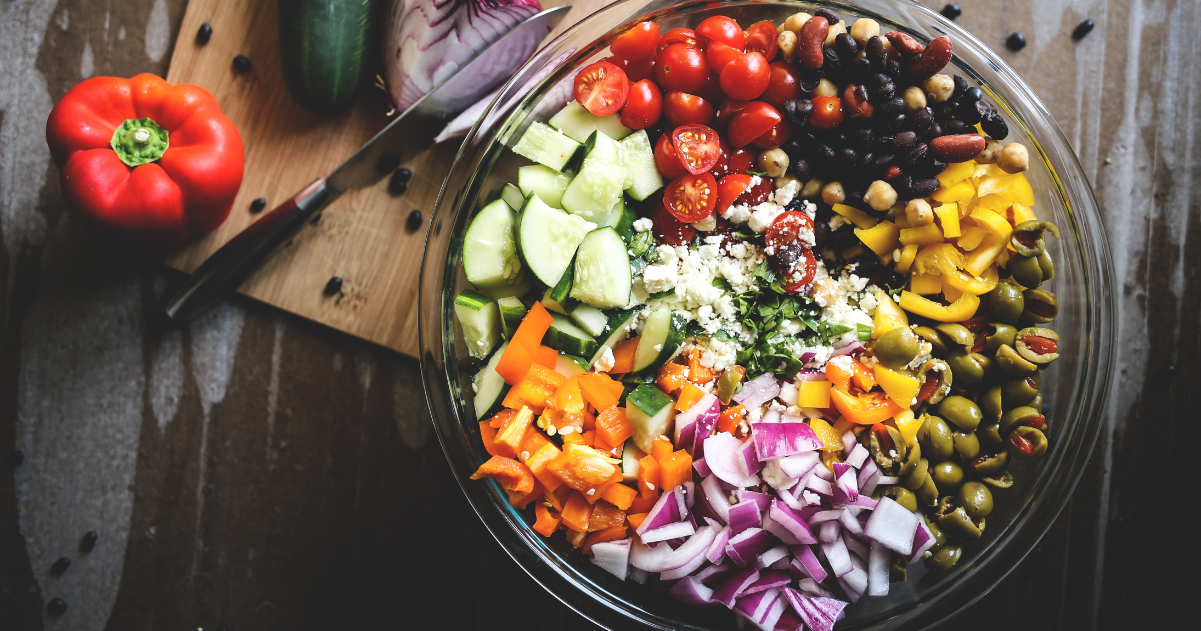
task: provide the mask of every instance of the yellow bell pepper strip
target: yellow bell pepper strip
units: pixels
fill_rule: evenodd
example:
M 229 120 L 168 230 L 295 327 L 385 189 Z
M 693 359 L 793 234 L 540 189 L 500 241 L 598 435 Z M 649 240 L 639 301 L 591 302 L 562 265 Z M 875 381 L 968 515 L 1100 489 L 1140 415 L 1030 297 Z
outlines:
M 910 291 L 919 295 L 930 295 L 942 293 L 942 276 L 923 274 L 913 274 L 910 278 Z
M 984 270 L 994 263 L 998 255 L 1008 247 L 1013 228 L 1002 216 L 992 211 L 978 207 L 972 211 L 970 216 L 985 233 L 984 238 L 980 246 L 975 249 L 965 257 L 963 269 L 974 276 L 982 274 Z
M 546 490 L 552 492 L 556 490 L 563 484 L 562 480 L 548 469 L 547 465 L 562 453 L 553 443 L 548 443 L 527 458 L 525 464 Z
M 946 203 L 934 208 L 934 213 L 938 218 L 945 238 L 949 239 L 961 236 L 960 217 L 957 203 Z
M 496 480 L 504 489 L 520 493 L 528 493 L 533 491 L 536 479 L 527 467 L 514 459 L 497 456 L 493 456 L 480 466 L 470 479 L 477 480 L 486 478 Z
M 1028 206 L 1034 205 L 1035 200 L 1032 188 L 1026 179 L 1022 174 L 1006 174 L 997 167 L 995 173 L 991 172 L 980 180 L 977 193 L 981 197 L 994 194 L 999 195 L 1012 202 Z
M 936 176 L 939 181 L 941 187 L 948 188 L 966 180 L 974 174 L 977 163 L 970 162 L 955 163 L 948 165 L 941 173 Z
M 535 363 L 530 365 L 525 376 L 511 388 L 502 402 L 503 406 L 507 408 L 519 409 L 523 406 L 527 406 L 536 414 L 542 414 L 548 403 L 552 400 L 560 386 L 566 381 L 566 377 L 554 370 Z
M 618 470 L 603 453 L 598 452 L 590 447 L 578 444 L 565 444 L 562 453 L 547 464 L 548 469 L 570 487 L 578 491 L 586 491 L 601 485 L 610 479 Z
M 916 244 L 909 244 L 901 248 L 901 254 L 895 263 L 895 271 L 899 274 L 907 274 L 915 258 L 919 248 Z
M 514 385 L 520 381 L 535 361 L 543 337 L 553 322 L 553 316 L 539 303 L 535 303 L 522 320 L 495 369 L 507 384 Z
M 517 413 L 511 416 L 502 428 L 498 432 L 493 442 L 501 446 L 515 455 L 519 453 L 527 431 L 532 425 L 534 418 L 533 413 L 529 407 L 522 406 Z
M 918 379 L 904 373 L 887 368 L 880 364 L 876 364 L 873 369 L 874 375 L 880 386 L 889 397 L 902 408 L 908 408 L 915 403 L 915 399 L 920 387 Z
M 970 200 L 977 192 L 970 182 L 966 181 L 962 181 L 949 187 L 936 190 L 930 197 L 936 201 L 944 203 Z
M 955 270 L 943 276 L 944 289 L 948 286 L 958 290 L 976 295 L 983 295 L 995 289 L 999 280 L 996 265 L 990 265 L 982 275 L 973 277 L 959 270 Z
M 901 229 L 899 233 L 899 240 L 900 244 L 907 245 L 913 244 L 922 247 L 943 242 L 943 237 L 942 232 L 936 224 L 932 223 L 922 227 Z
M 912 445 L 918 432 L 925 421 L 924 417 L 916 418 L 912 410 L 907 409 L 893 417 L 893 421 L 902 437 L 904 438 L 906 445 Z
M 808 423 L 823 444 L 822 451 L 842 451 L 844 448 L 842 442 L 841 435 L 828 423 L 825 420 L 817 418 L 811 418 Z
M 954 245 L 947 243 L 939 243 L 924 247 L 916 254 L 913 271 L 917 274 L 921 274 L 938 276 L 949 273 L 962 267 L 964 263 L 964 255 L 956 249 Z
M 610 385 L 614 383 L 607 375 L 589 372 L 579 376 L 578 378 L 584 399 L 596 409 L 602 411 L 617 405 L 619 401 L 620 391 L 615 395 Z M 616 383 L 619 388 L 622 384 Z
M 952 303 L 966 293 L 959 289 L 958 289 L 947 284 L 944 284 L 942 291 L 943 298 L 947 301 Z
M 831 385 L 828 380 L 818 380 L 814 381 L 801 382 L 798 394 L 798 399 L 797 406 L 804 407 L 824 409 L 830 407 L 830 391 Z
M 956 242 L 959 248 L 966 252 L 970 252 L 979 246 L 983 240 L 984 236 L 984 231 L 973 223 L 969 225 L 961 222 L 961 226 L 963 234 Z
M 882 393 L 876 392 L 863 394 L 855 396 L 838 389 L 831 389 L 831 397 L 834 405 L 847 421 L 863 425 L 869 425 L 881 422 L 892 417 L 901 411 L 901 407 Z
M 909 326 L 907 315 L 890 296 L 882 290 L 877 290 L 876 296 L 878 305 L 873 321 L 871 338 L 876 340 L 892 329 Z M 907 248 L 912 247 L 916 252 L 916 246 L 906 246 Z
M 963 322 L 973 317 L 980 303 L 979 297 L 969 293 L 965 293 L 952 304 L 945 306 L 908 291 L 902 291 L 900 304 L 903 309 L 917 315 L 941 322 Z
M 858 227 L 864 229 L 871 228 L 881 220 L 859 209 L 843 204 L 834 204 L 832 207 L 833 211 L 850 221 Z
M 896 224 L 890 221 L 883 221 L 868 229 L 855 228 L 854 233 L 865 245 L 880 257 L 890 256 L 893 251 L 900 247 L 899 237 L 901 230 Z

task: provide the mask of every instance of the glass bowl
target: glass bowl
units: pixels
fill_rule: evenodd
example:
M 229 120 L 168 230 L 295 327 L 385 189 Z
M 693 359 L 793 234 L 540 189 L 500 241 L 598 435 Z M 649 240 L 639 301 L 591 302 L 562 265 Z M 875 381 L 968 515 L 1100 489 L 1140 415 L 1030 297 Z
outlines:
M 504 183 L 516 181 L 516 168 L 527 162 L 509 150 L 532 121 L 544 121 L 571 98 L 570 80 L 577 68 L 606 56 L 605 38 L 635 22 L 652 18 L 663 27 L 694 26 L 710 15 L 725 14 L 746 25 L 766 19 L 778 24 L 794 13 L 828 6 L 849 22 L 867 16 L 881 22 L 881 31 L 902 30 L 926 41 L 947 33 L 955 43 L 951 70 L 979 86 L 1002 111 L 1010 127 L 1010 139 L 1030 147 L 1031 167 L 1026 175 L 1036 193 L 1035 213 L 1058 224 L 1063 238 L 1050 240 L 1049 250 L 1057 264 L 1056 277 L 1046 285 L 1060 300 L 1060 313 L 1053 325 L 1060 335 L 1060 357 L 1043 380 L 1051 447 L 1041 460 L 1014 466 L 1015 486 L 998 494 L 984 538 L 966 547 L 962 560 L 949 572 L 925 572 L 920 563 L 912 565 L 908 582 L 893 582 L 887 598 L 864 598 L 849 608 L 840 629 L 921 628 L 935 624 L 976 601 L 1001 580 L 1033 548 L 1065 504 L 1086 463 L 1098 433 L 1112 372 L 1114 313 L 1109 248 L 1094 196 L 1071 147 L 1044 106 L 1013 70 L 970 34 L 928 9 L 907 0 L 864 0 L 856 3 L 747 1 L 693 2 L 626 0 L 605 7 L 567 30 L 526 64 L 504 87 L 465 140 L 443 186 L 428 235 L 420 282 L 419 325 L 423 378 L 435 428 L 453 472 L 475 511 L 508 554 L 537 582 L 582 615 L 608 628 L 627 628 L 634 622 L 661 629 L 733 629 L 733 614 L 723 608 L 685 607 L 652 587 L 619 580 L 593 565 L 559 535 L 548 539 L 532 531 L 529 517 L 510 507 L 498 485 L 468 478 L 487 457 L 466 394 L 471 392 L 470 376 L 480 363 L 469 358 L 457 337 L 452 305 L 455 294 L 468 286 L 460 268 L 461 243 L 471 215 L 499 195 Z

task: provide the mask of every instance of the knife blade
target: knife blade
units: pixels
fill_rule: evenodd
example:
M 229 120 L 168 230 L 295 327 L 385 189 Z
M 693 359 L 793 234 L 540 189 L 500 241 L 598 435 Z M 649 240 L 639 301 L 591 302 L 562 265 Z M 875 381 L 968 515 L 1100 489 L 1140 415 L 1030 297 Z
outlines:
M 507 80 L 537 49 L 543 40 L 563 18 L 571 5 L 550 8 L 526 19 L 478 53 L 457 71 L 415 103 L 359 149 L 326 177 L 319 179 L 242 231 L 203 262 L 166 304 L 167 316 L 179 321 L 190 320 L 215 305 L 236 289 L 276 248 L 294 235 L 308 220 L 350 189 L 372 185 L 406 161 L 427 150 L 446 122 Z

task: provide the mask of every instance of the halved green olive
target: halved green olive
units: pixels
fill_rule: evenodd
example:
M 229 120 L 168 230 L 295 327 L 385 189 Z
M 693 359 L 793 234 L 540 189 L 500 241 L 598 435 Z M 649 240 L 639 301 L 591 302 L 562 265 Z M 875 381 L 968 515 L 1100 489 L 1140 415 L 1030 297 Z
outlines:
M 985 520 L 981 519 L 977 521 L 972 519 L 963 506 L 959 506 L 950 512 L 939 517 L 939 525 L 950 534 L 968 538 L 979 538 L 985 527 Z
M 1037 385 L 1033 379 L 1029 377 L 1020 377 L 1006 382 L 1001 386 L 1002 390 L 1002 400 L 1004 407 L 1008 408 L 1026 405 L 1036 397 L 1039 391 Z
M 927 474 L 923 482 L 922 486 L 914 490 L 916 496 L 920 504 L 927 508 L 931 508 L 936 505 L 938 498 L 938 489 L 931 476 Z
M 1041 411 L 1043 403 L 1043 398 L 1041 392 L 1031 401 L 1026 405 L 1035 409 Z
M 925 456 L 935 462 L 947 460 L 952 454 L 954 449 L 952 432 L 946 422 L 940 417 L 927 414 L 922 427 L 919 431 L 919 443 Z
M 1009 260 L 1006 267 L 1010 271 L 1012 278 L 1026 288 L 1037 288 L 1042 284 L 1043 280 L 1042 268 L 1039 265 L 1037 258 L 1019 255 L 1012 255 Z
M 1045 423 L 1045 419 L 1036 409 L 1026 406 L 1021 406 L 1007 411 L 1001 418 L 999 428 L 1002 435 L 1007 435 L 1016 428 L 1024 425 L 1034 427 L 1038 430 L 1038 425 Z
M 1022 357 L 1035 364 L 1047 364 L 1059 358 L 1058 348 L 1059 336 L 1053 329 L 1038 327 L 1027 327 L 1018 332 L 1016 336 L 1016 349 Z
M 997 373 L 996 364 L 992 357 L 981 353 L 971 353 L 970 355 L 982 369 L 985 383 L 991 382 Z
M 997 351 L 995 355 L 996 362 L 1000 369 L 1008 374 L 1020 377 L 1025 377 L 1033 375 L 1037 370 L 1037 365 L 1027 360 L 1017 353 L 1013 347 L 1006 345 L 1002 345 Z
M 991 450 L 995 450 L 1003 445 L 1003 439 L 1000 433 L 999 422 L 986 422 L 977 427 L 976 433 L 982 443 Z
M 890 497 L 899 504 L 912 512 L 916 513 L 918 509 L 917 500 L 915 494 L 908 489 L 898 485 L 890 485 L 883 491 L 882 495 Z
M 947 354 L 945 361 L 950 368 L 955 380 L 962 386 L 969 388 L 977 387 L 983 383 L 985 375 L 984 370 L 977 358 L 962 349 L 955 349 Z
M 907 558 L 892 552 L 890 564 L 890 573 L 889 577 L 891 581 L 896 581 L 903 582 L 907 580 L 907 567 L 908 563 Z
M 979 405 L 985 422 L 998 422 L 1003 412 L 1003 395 L 1001 386 L 993 386 L 982 393 L 979 398 Z
M 1055 318 L 1058 312 L 1058 302 L 1054 294 L 1048 291 L 1040 289 L 1028 289 L 1023 293 L 1024 303 L 1024 309 L 1021 315 L 1022 319 L 1032 323 L 1043 324 L 1050 322 Z
M 947 460 L 936 464 L 930 470 L 930 476 L 940 493 L 949 493 L 955 490 L 962 482 L 964 477 L 964 473 L 962 467 L 954 461 Z
M 1015 226 L 1011 238 L 1011 244 L 1019 255 L 1030 257 L 1037 256 L 1045 252 L 1045 232 L 1049 232 L 1058 238 L 1060 233 L 1056 225 L 1050 222 L 1035 220 L 1028 220 Z
M 1033 427 L 1023 425 L 1017 427 L 1007 436 L 1008 450 L 1014 457 L 1020 460 L 1035 460 L 1039 458 L 1046 452 L 1048 445 L 1047 438 L 1043 432 Z
M 1021 287 L 1007 279 L 998 283 L 997 287 L 985 295 L 985 304 L 988 311 L 998 321 L 1008 323 L 1016 322 L 1021 316 L 1024 310 L 1025 299 Z
M 988 476 L 1000 471 L 1005 468 L 1008 462 L 1009 455 L 1008 451 L 1003 450 L 995 454 L 981 454 L 967 463 L 968 468 L 974 471 L 978 476 Z
M 920 340 L 909 328 L 901 326 L 890 330 L 884 334 L 874 343 L 872 351 L 876 359 L 885 367 L 893 369 L 902 367 L 910 363 L 918 354 L 920 350 Z
M 1042 278 L 1044 282 L 1053 279 L 1055 270 L 1053 261 L 1048 253 L 1045 251 L 1036 258 L 1042 271 Z
M 934 391 L 925 402 L 932 405 L 940 402 L 949 393 L 953 380 L 953 373 L 949 366 L 944 361 L 937 359 L 931 359 L 923 364 L 919 371 L 918 378 L 918 384 L 925 384 L 928 377 L 933 376 L 936 380 L 937 385 Z
M 933 353 L 937 355 L 942 355 L 947 352 L 947 348 L 939 334 L 935 329 L 928 326 L 918 326 L 912 330 L 915 335 L 925 341 L 931 344 L 933 348 Z
M 922 517 L 935 542 L 935 548 L 941 547 L 947 543 L 947 539 L 946 535 L 938 525 L 936 518 L 932 518 L 929 514 L 923 514 Z
M 955 565 L 962 555 L 962 548 L 956 544 L 947 544 L 936 549 L 929 557 L 925 559 L 925 563 L 928 568 L 945 571 L 950 569 Z
M 925 458 L 920 458 L 913 470 L 906 474 L 903 480 L 904 486 L 909 489 L 915 491 L 920 489 L 929 473 L 929 461 Z
M 1013 486 L 1014 479 L 1011 473 L 1007 470 L 987 476 L 981 478 L 982 482 L 995 488 L 1005 489 Z
M 1002 345 L 1014 345 L 1016 339 L 1017 329 L 1009 324 L 1001 323 L 991 323 L 985 326 L 987 348 L 990 352 L 994 352 Z
M 980 442 L 975 432 L 953 431 L 953 441 L 960 460 L 965 462 L 970 460 L 978 455 L 980 451 Z
M 896 475 L 905 460 L 908 450 L 900 433 L 893 426 L 884 426 L 893 444 L 892 449 L 886 451 L 880 442 L 880 438 L 875 431 L 870 431 L 868 439 L 868 449 L 873 459 L 885 475 Z
M 974 431 L 981 421 L 983 417 L 980 409 L 975 402 L 962 396 L 952 395 L 944 399 L 938 406 L 938 411 L 940 415 L 963 430 L 969 432 Z
M 906 446 L 907 451 L 903 464 L 901 465 L 897 475 L 903 477 L 909 475 L 917 467 L 919 462 L 922 461 L 920 443 L 916 441 Z
M 968 329 L 964 325 L 956 323 L 943 323 L 935 327 L 944 337 L 948 342 L 948 349 L 952 344 L 970 352 L 975 340 L 975 335 Z
M 968 515 L 974 519 L 981 519 L 988 516 L 993 508 L 993 501 L 992 494 L 985 485 L 974 481 L 965 482 L 960 488 L 957 497 L 959 503 Z

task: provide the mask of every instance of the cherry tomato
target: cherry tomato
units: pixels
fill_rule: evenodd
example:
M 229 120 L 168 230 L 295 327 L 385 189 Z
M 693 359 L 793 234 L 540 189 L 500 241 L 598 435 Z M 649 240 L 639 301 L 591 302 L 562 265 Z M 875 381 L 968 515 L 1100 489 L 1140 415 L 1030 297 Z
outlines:
M 718 73 L 711 71 L 708 79 L 697 95 L 703 98 L 712 105 L 716 106 L 726 98 L 720 86 L 720 77 Z
M 708 173 L 694 174 L 690 173 L 671 182 L 664 191 L 664 202 L 670 212 L 680 221 L 686 223 L 692 223 L 700 221 L 708 217 L 715 207 L 717 199 L 717 184 L 714 177 Z
M 650 214 L 653 225 L 653 229 L 656 240 L 661 243 L 673 246 L 685 245 L 691 241 L 696 233 L 696 229 L 688 223 L 681 222 L 668 210 L 661 197 Z
M 816 272 L 816 258 L 802 240 L 801 236 L 802 232 L 813 232 L 813 223 L 806 213 L 796 211 L 788 211 L 778 216 L 765 232 L 765 250 L 772 252 L 767 255 L 769 264 L 779 273 L 785 277 L 784 290 L 792 295 L 810 287 Z
M 753 206 L 766 202 L 772 197 L 774 190 L 774 183 L 772 178 L 761 177 L 759 183 L 753 186 L 737 199 L 735 203 Z
M 626 73 L 627 77 L 631 83 L 647 79 L 654 79 L 654 71 L 655 57 L 653 54 L 638 59 L 627 61 L 620 65 Z
M 785 102 L 797 99 L 800 95 L 799 78 L 799 73 L 792 65 L 782 61 L 774 61 L 769 64 L 769 81 L 768 86 L 761 98 L 779 109 L 783 108 Z
M 656 56 L 660 54 L 670 45 L 676 43 L 682 43 L 695 48 L 699 49 L 703 47 L 703 43 L 693 30 L 686 28 L 673 28 L 666 33 L 658 42 L 655 51 Z
M 759 101 L 752 101 L 744 108 L 731 116 L 727 132 L 729 141 L 733 147 L 744 147 L 774 127 L 782 118 L 777 110 L 769 104 Z
M 742 56 L 743 52 L 741 49 L 732 47 L 722 42 L 715 41 L 710 43 L 706 51 L 706 59 L 712 69 L 716 72 L 720 73 L 723 68 L 729 63 Z
M 628 128 L 637 130 L 649 127 L 657 122 L 663 113 L 663 100 L 659 88 L 650 80 L 641 80 L 631 86 L 627 102 L 622 110 L 620 119 L 622 124 Z
M 748 28 L 746 35 L 746 52 L 758 51 L 769 61 L 773 60 L 779 49 L 778 42 L 778 31 L 775 25 L 769 21 L 761 21 Z
M 576 101 L 591 113 L 598 116 L 604 116 L 615 113 L 625 104 L 629 91 L 629 82 L 623 70 L 605 60 L 588 65 L 578 73 L 574 80 L 574 94 Z
M 717 115 L 719 124 L 724 126 L 728 124 L 731 117 L 736 113 L 744 109 L 749 105 L 748 101 L 739 100 L 731 98 L 725 98 L 722 102 Z
M 840 124 L 843 119 L 841 100 L 837 97 L 820 96 L 812 98 L 813 110 L 808 120 L 809 125 L 819 130 L 828 130 Z
M 689 173 L 681 156 L 674 145 L 670 134 L 665 133 L 659 137 L 655 144 L 654 155 L 656 167 L 663 177 L 670 180 L 680 177 Z
M 770 80 L 770 72 L 767 60 L 759 52 L 749 52 L 724 65 L 720 75 L 722 91 L 732 98 L 742 100 L 753 100 L 762 95 L 767 88 Z
M 718 133 L 705 125 L 697 124 L 689 124 L 677 128 L 672 135 L 672 141 L 690 174 L 699 174 L 707 172 L 717 163 L 721 156 L 720 137 Z
M 634 60 L 649 56 L 653 54 L 660 38 L 660 28 L 656 22 L 644 21 L 635 25 L 629 30 L 615 38 L 610 44 L 610 48 L 613 54 L 625 60 Z
M 667 120 L 672 126 L 693 125 L 703 125 L 709 123 L 714 115 L 714 107 L 701 97 L 677 91 L 668 92 L 664 100 L 663 110 Z
M 676 90 L 692 94 L 698 92 L 708 80 L 710 69 L 703 53 L 697 48 L 679 43 L 673 43 L 657 56 L 655 66 L 656 80 L 662 90 L 667 91 Z
M 731 173 L 745 173 L 751 170 L 754 166 L 756 155 L 755 153 L 744 148 L 739 148 L 732 151 L 729 161 L 728 171 Z
M 750 187 L 752 180 L 752 176 L 745 174 L 732 174 L 724 177 L 717 183 L 717 202 L 715 208 L 716 213 L 720 216 L 728 209 L 732 206 L 735 201 Z
M 710 46 L 715 42 L 721 42 L 736 49 L 743 49 L 745 45 L 745 35 L 739 24 L 731 18 L 723 16 L 713 16 L 703 21 L 696 29 L 696 33 L 705 38 Z
M 728 174 L 729 161 L 733 150 L 725 139 L 719 137 L 719 156 L 717 161 L 710 171 L 716 179 L 720 180 L 724 176 Z
M 791 137 L 792 126 L 787 120 L 781 120 L 768 131 L 754 140 L 751 144 L 760 149 L 772 149 L 782 146 Z

